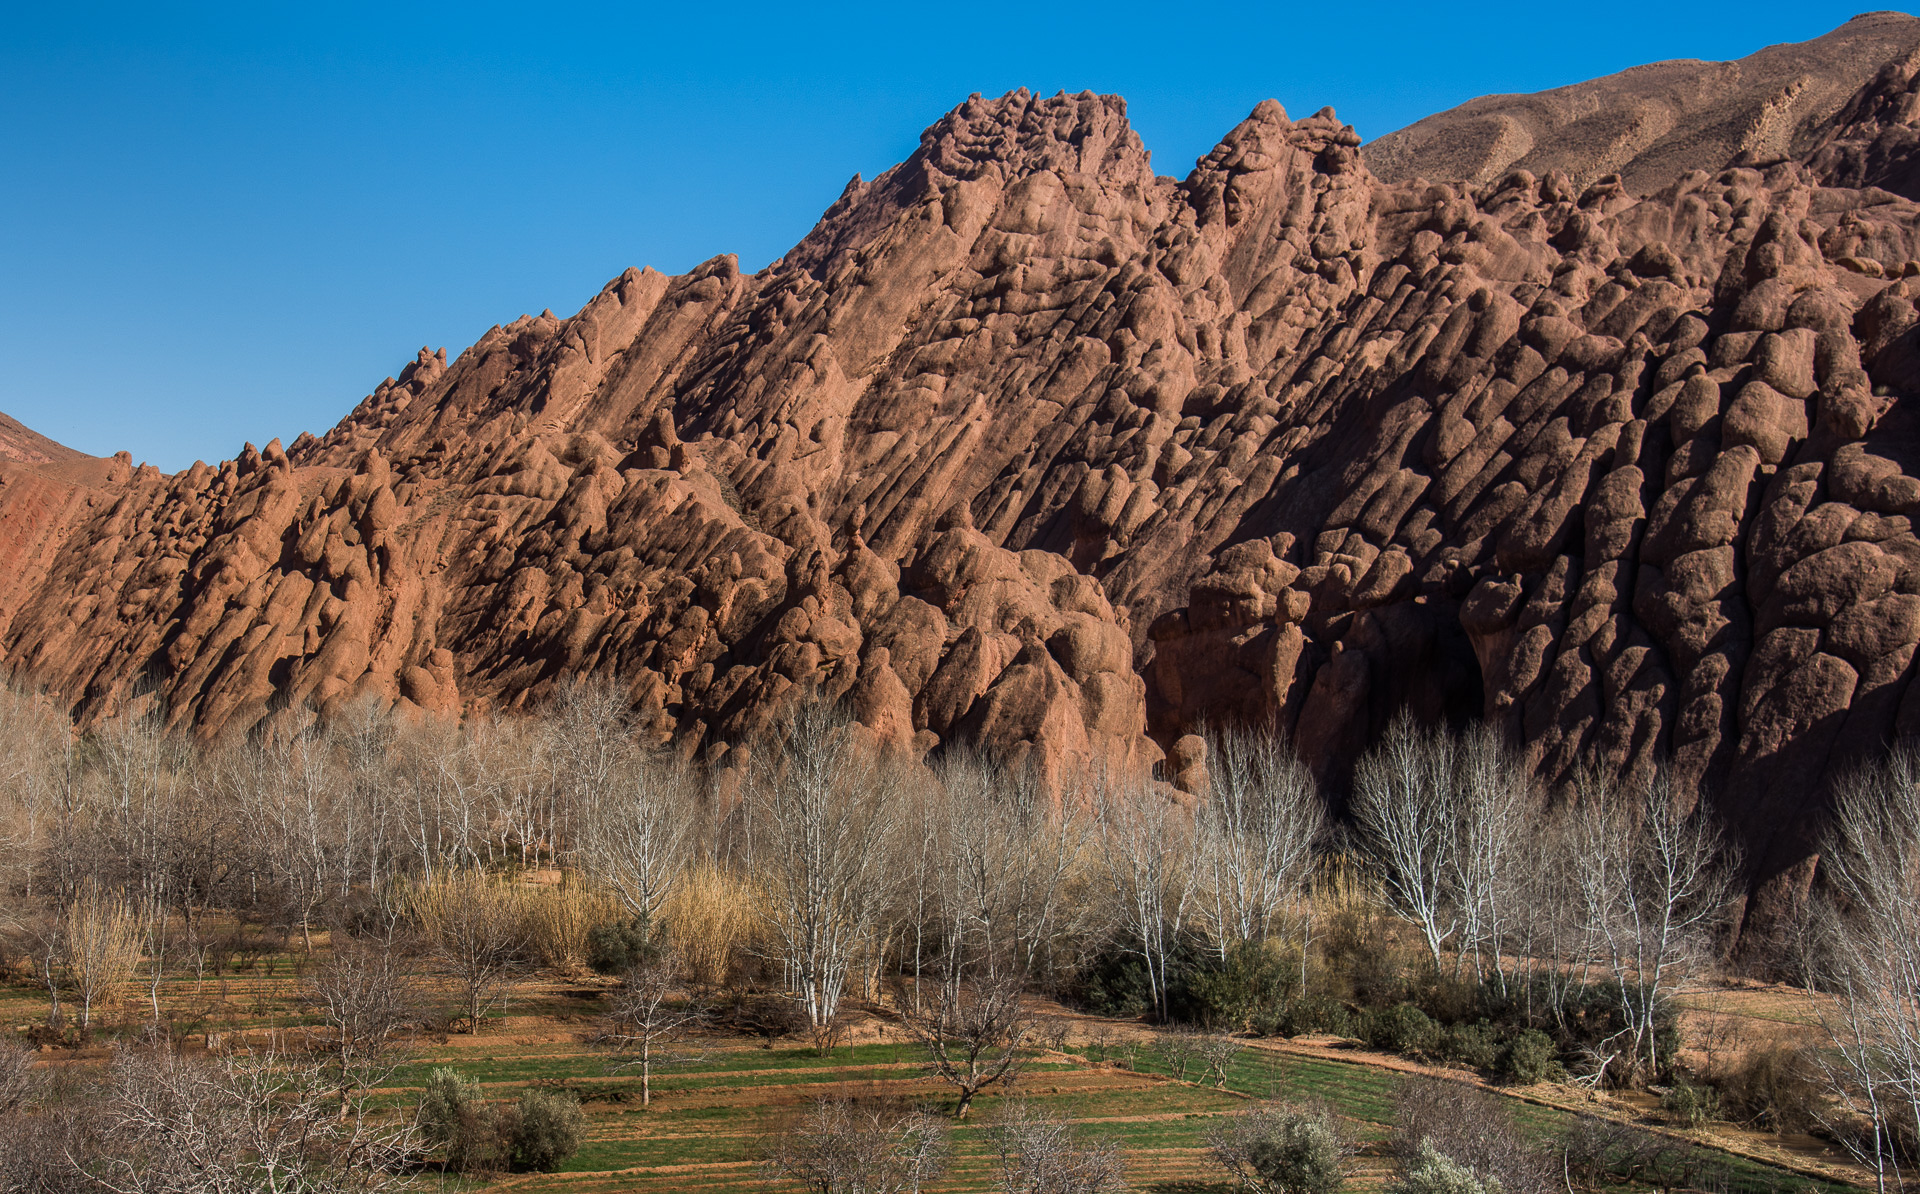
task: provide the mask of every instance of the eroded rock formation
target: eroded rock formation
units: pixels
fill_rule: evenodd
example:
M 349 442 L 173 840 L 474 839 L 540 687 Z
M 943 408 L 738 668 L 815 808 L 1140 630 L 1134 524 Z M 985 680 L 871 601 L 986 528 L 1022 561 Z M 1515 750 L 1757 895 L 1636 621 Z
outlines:
M 1661 762 L 1730 813 L 1769 899 L 1804 881 L 1828 769 L 1920 728 L 1912 659 L 1920 634 L 1920 408 L 1906 399 L 1920 374 L 1920 204 L 1861 182 L 1859 163 L 1914 134 L 1899 67 L 1870 81 L 1801 158 L 1756 168 L 1706 160 L 1653 193 L 1519 170 L 1485 183 L 1380 181 L 1331 111 L 1296 121 L 1264 102 L 1182 181 L 1159 177 L 1111 96 L 972 98 L 928 130 L 911 159 L 869 183 L 858 178 L 787 258 L 750 277 L 720 257 L 679 278 L 629 270 L 572 318 L 528 317 L 494 329 L 452 362 L 427 350 L 329 432 L 169 476 L 108 461 L 87 477 L 0 455 L 0 648 L 13 671 L 98 717 L 148 684 L 181 722 L 207 734 L 251 725 L 296 702 L 380 701 L 444 712 L 537 701 L 565 673 L 618 675 L 660 735 L 718 752 L 803 687 L 846 698 L 876 734 L 921 751 L 964 738 L 1027 746 L 1053 762 L 1096 754 L 1152 762 L 1206 719 L 1277 720 L 1332 784 L 1397 710 L 1502 724 L 1549 781 L 1585 765 L 1643 772 Z M 1205 765 L 1183 744 L 1168 776 Z

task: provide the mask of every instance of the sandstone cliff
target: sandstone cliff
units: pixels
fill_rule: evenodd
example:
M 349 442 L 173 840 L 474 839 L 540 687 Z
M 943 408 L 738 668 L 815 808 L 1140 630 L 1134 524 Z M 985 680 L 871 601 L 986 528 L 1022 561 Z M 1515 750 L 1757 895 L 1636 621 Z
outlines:
M 92 471 L 0 451 L 0 649 L 13 672 L 99 717 L 145 686 L 200 733 L 244 728 L 295 702 L 380 701 L 443 712 L 537 701 L 567 672 L 616 674 L 659 733 L 717 753 L 802 687 L 846 698 L 875 733 L 919 751 L 964 738 L 1023 746 L 1054 762 L 1094 754 L 1152 762 L 1204 719 L 1278 720 L 1331 783 L 1398 709 L 1504 725 L 1548 780 L 1588 764 L 1641 772 L 1662 762 L 1730 813 L 1769 898 L 1805 881 L 1827 769 L 1920 728 L 1912 659 L 1920 636 L 1920 409 L 1905 399 L 1920 379 L 1920 204 L 1859 182 L 1860 162 L 1912 135 L 1911 71 L 1873 78 L 1801 158 L 1758 169 L 1705 160 L 1655 193 L 1519 170 L 1485 183 L 1383 183 L 1330 111 L 1296 121 L 1264 102 L 1181 182 L 1159 177 L 1111 96 L 971 98 L 929 130 L 908 162 L 847 190 L 788 257 L 752 276 L 720 257 L 679 278 L 629 270 L 570 319 L 544 314 L 495 328 L 453 361 L 425 350 L 328 433 L 167 476 L 117 460 Z

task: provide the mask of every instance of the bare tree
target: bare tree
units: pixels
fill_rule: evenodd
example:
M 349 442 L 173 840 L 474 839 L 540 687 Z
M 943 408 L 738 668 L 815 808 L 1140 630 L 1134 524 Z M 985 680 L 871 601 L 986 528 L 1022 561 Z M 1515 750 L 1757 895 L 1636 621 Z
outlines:
M 1216 1088 L 1225 1089 L 1233 1066 L 1246 1047 L 1244 1042 L 1226 1034 L 1214 1033 L 1200 1037 L 1198 1043 L 1198 1054 L 1207 1074 L 1212 1077 Z
M 1531 813 L 1532 792 L 1524 764 L 1507 750 L 1492 726 L 1478 725 L 1461 734 L 1456 744 L 1454 793 L 1455 845 L 1450 854 L 1450 885 L 1460 918 L 1463 953 L 1472 959 L 1476 977 L 1505 984 L 1504 953 L 1519 874 L 1526 869 L 1529 831 L 1540 823 Z M 1456 975 L 1461 955 L 1456 955 Z
M 681 991 L 672 968 L 657 961 L 629 970 L 615 994 L 594 1043 L 612 1054 L 612 1069 L 637 1069 L 641 1078 L 643 1107 L 651 1105 L 651 1078 L 656 1068 L 695 1061 L 704 1054 L 684 1047 L 707 1018 L 705 1009 L 689 998 L 673 999 Z
M 464 872 L 414 890 L 410 906 L 433 957 L 458 983 L 463 993 L 470 1033 L 478 1034 L 483 1010 L 505 995 L 513 978 L 528 964 L 531 953 L 525 904 L 520 892 L 505 882 L 474 872 Z
M 1864 1146 L 1852 1146 L 1884 1189 L 1899 1137 L 1920 1142 L 1920 752 L 1904 744 L 1879 763 L 1844 776 L 1835 784 L 1835 810 L 1823 860 L 1829 894 L 1816 910 L 1823 944 L 1817 978 L 1836 997 L 1822 1017 L 1828 1048 L 1813 1054 L 1840 1113 L 1865 1125 Z M 1850 1142 L 1862 1134 L 1840 1130 L 1835 1138 Z
M 1441 969 L 1443 953 L 1459 930 L 1461 918 L 1449 885 L 1456 869 L 1454 851 L 1458 843 L 1453 805 L 1455 764 L 1453 739 L 1443 732 L 1424 732 L 1404 715 L 1394 722 L 1375 749 L 1361 759 L 1355 770 L 1352 811 L 1389 907 L 1419 930 L 1435 971 Z
M 955 1118 L 965 1118 L 976 1096 L 992 1086 L 1010 1086 L 1018 1079 L 1022 1050 L 1035 1027 L 1035 1019 L 1025 1008 L 1018 977 L 1007 975 L 970 981 L 956 968 L 941 984 L 937 996 L 917 1011 L 904 1011 L 900 1020 L 907 1032 L 927 1050 L 931 1072 L 958 1091 Z
M 1654 1074 L 1658 1069 L 1656 1024 L 1667 1011 L 1673 994 L 1707 961 L 1714 932 L 1724 914 L 1736 861 L 1703 810 L 1690 817 L 1679 809 L 1663 773 L 1633 790 L 1624 790 L 1598 776 L 1585 777 L 1574 823 L 1577 877 L 1587 930 L 1619 999 L 1626 1024 L 1620 1058 L 1630 1073 Z
M 893 879 L 891 852 L 899 823 L 898 779 L 895 768 L 863 747 L 842 712 L 812 700 L 802 703 L 773 728 L 766 742 L 752 751 L 747 794 L 761 839 L 755 858 L 767 884 L 768 926 L 788 980 L 816 1033 L 830 1030 L 857 956 L 872 945 L 871 939 Z
M 1126 1189 L 1122 1151 L 1110 1141 L 1086 1140 L 1071 1122 L 1017 1103 L 1006 1106 L 986 1127 L 986 1137 L 996 1162 L 995 1187 L 1005 1194 L 1108 1194 Z
M 1161 1030 L 1153 1036 L 1153 1050 L 1168 1067 L 1170 1073 L 1184 1081 L 1192 1067 L 1202 1061 L 1200 1035 L 1185 1027 L 1169 1027 Z
M 587 872 L 615 893 L 636 919 L 649 926 L 658 923 L 660 908 L 686 864 L 699 788 L 691 763 L 678 754 L 643 757 L 623 768 L 606 791 L 597 793 L 593 803 L 582 802 L 577 813 L 581 829 L 580 857 Z
M 1200 897 L 1215 945 L 1223 962 L 1235 941 L 1265 941 L 1274 930 L 1276 920 L 1295 902 L 1311 874 L 1314 845 L 1323 828 L 1324 812 L 1311 773 L 1278 735 L 1235 728 L 1209 733 L 1208 757 L 1209 790 L 1199 809 L 1196 842 L 1200 857 Z
M 1355 771 L 1354 815 L 1383 893 L 1394 913 L 1418 927 L 1433 967 L 1440 970 L 1447 952 L 1453 952 L 1452 972 L 1458 976 L 1470 961 L 1476 977 L 1504 982 L 1504 962 L 1517 893 L 1528 866 L 1523 846 L 1529 826 L 1538 825 L 1524 766 L 1508 752 L 1492 728 L 1479 725 L 1456 735 L 1442 726 L 1423 731 L 1404 714 Z
M 1077 932 L 1076 910 L 1067 903 L 1068 889 L 1089 838 L 1091 822 L 1077 801 L 1055 799 L 1038 767 L 1026 761 L 1016 763 L 958 748 L 938 764 L 941 799 L 928 842 L 935 856 L 923 882 L 929 890 L 920 895 L 922 923 L 932 927 L 932 950 L 991 979 L 1007 973 L 1031 978 L 1049 967 L 1061 936 Z
M 790 1127 L 763 1144 L 765 1174 L 772 1181 L 789 1181 L 811 1194 L 916 1194 L 945 1170 L 949 1153 L 946 1130 L 939 1118 L 916 1111 L 902 1112 L 883 1105 L 862 1104 L 844 1100 L 821 1100 L 802 1113 Z
M 109 1075 L 110 1094 L 103 1115 L 104 1150 L 90 1167 L 99 1186 L 116 1194 L 254 1194 L 258 1191 L 375 1192 L 405 1186 L 404 1168 L 415 1153 L 409 1125 L 370 1115 L 362 1102 L 343 1117 L 333 1107 L 331 1082 L 311 1063 L 288 1057 L 246 1055 L 217 1061 L 189 1059 L 167 1050 L 122 1049 L 116 1053 Z
M 329 1031 L 324 1047 L 332 1058 L 340 1089 L 341 1113 L 346 1115 L 353 1093 L 376 1086 L 391 1067 L 395 1045 L 420 1018 L 421 993 L 400 952 L 389 941 L 359 942 L 336 932 L 330 958 L 304 983 L 306 996 Z
M 1092 778 L 1093 802 L 1099 822 L 1098 846 L 1123 941 L 1144 961 L 1154 1011 L 1165 1016 L 1172 958 L 1186 925 L 1197 877 L 1194 865 L 1194 816 L 1141 778 L 1097 773 Z

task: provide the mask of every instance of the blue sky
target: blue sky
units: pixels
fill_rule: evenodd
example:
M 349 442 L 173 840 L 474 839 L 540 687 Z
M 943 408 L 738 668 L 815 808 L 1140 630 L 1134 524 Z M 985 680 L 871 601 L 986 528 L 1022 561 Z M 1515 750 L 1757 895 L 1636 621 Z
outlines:
M 755 270 L 800 238 L 856 170 L 870 177 L 912 152 L 921 129 L 972 92 L 1092 90 L 1122 94 L 1160 173 L 1181 175 L 1261 99 L 1275 96 L 1296 116 L 1330 103 L 1368 139 L 1480 94 L 1545 89 L 1667 57 L 1728 58 L 1825 33 L 1861 10 L 1851 2 L 1384 5 L 950 3 L 876 6 L 738 5 L 8 5 L 0 42 L 0 409 L 76 448 L 104 455 L 122 447 L 169 470 L 234 454 L 243 443 L 324 430 L 425 343 L 457 353 L 493 324 L 548 307 L 568 315 L 629 264 L 677 272 L 724 251 Z

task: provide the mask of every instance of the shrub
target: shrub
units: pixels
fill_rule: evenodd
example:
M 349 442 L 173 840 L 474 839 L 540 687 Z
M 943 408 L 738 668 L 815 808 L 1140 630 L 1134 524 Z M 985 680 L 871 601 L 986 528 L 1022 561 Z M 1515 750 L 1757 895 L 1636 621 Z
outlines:
M 1537 1029 L 1524 1029 L 1508 1043 L 1501 1061 L 1501 1069 L 1505 1076 L 1520 1085 L 1560 1080 L 1565 1074 L 1559 1063 L 1557 1046 L 1547 1034 Z
M 1369 1013 L 1361 1026 L 1363 1040 L 1372 1048 L 1400 1054 L 1416 1054 L 1430 1050 L 1438 1038 L 1437 1027 L 1429 1017 L 1411 1004 L 1404 1003 Z
M 415 1121 L 430 1142 L 445 1149 L 447 1167 L 458 1172 L 484 1171 L 501 1167 L 507 1158 L 499 1121 L 483 1097 L 477 1080 L 465 1078 L 448 1067 L 437 1067 L 429 1072 Z
M 1804 1132 L 1815 1126 L 1826 1096 L 1824 1086 L 1810 1074 L 1804 1061 L 1795 1050 L 1781 1047 L 1753 1049 L 1731 1071 L 1715 1075 L 1724 1113 L 1743 1122 L 1778 1133 Z
M 1353 1017 L 1344 1005 L 1326 996 L 1316 995 L 1298 997 L 1278 1006 L 1264 1009 L 1252 1018 L 1249 1028 L 1258 1035 L 1290 1038 L 1306 1034 L 1323 1033 L 1343 1036 L 1350 1035 L 1354 1029 Z
M 587 963 L 595 972 L 604 975 L 620 975 L 655 960 L 661 952 L 649 922 L 642 917 L 604 921 L 593 926 L 586 934 L 585 949 Z
M 1720 1094 L 1711 1086 L 1697 1085 L 1681 1080 L 1671 1087 L 1661 1097 L 1661 1108 L 1673 1122 L 1686 1127 L 1697 1127 L 1716 1117 L 1720 1109 Z
M 507 1133 L 514 1163 L 535 1171 L 551 1172 L 578 1150 L 584 1138 L 585 1118 L 574 1098 L 564 1093 L 530 1089 L 524 1092 L 511 1116 L 512 1122 Z
M 1493 1070 L 1501 1060 L 1502 1050 L 1497 1031 L 1492 1025 L 1483 1021 L 1476 1024 L 1462 1024 L 1440 1031 L 1438 1050 L 1444 1058 L 1481 1070 Z
M 1497 1188 L 1507 1194 L 1554 1194 L 1561 1189 L 1561 1171 L 1554 1157 L 1535 1147 L 1513 1121 L 1511 1101 L 1464 1083 L 1433 1078 L 1411 1077 L 1402 1083 L 1395 1097 L 1395 1121 L 1391 1147 L 1406 1173 L 1418 1168 L 1428 1149 L 1467 1169 L 1488 1189 Z
M 1416 1154 L 1405 1167 L 1398 1179 L 1389 1183 L 1386 1188 L 1388 1194 L 1499 1194 L 1504 1189 L 1497 1179 L 1482 1176 L 1439 1151 L 1430 1141 L 1422 1141 Z
M 1275 1102 L 1260 1105 L 1211 1134 L 1209 1144 L 1215 1160 L 1244 1187 L 1260 1194 L 1334 1194 L 1343 1183 L 1342 1163 L 1351 1150 L 1340 1133 L 1332 1116 L 1322 1109 Z
M 1249 1028 L 1256 1018 L 1283 1004 L 1298 980 L 1296 965 L 1269 943 L 1242 941 L 1229 947 L 1225 960 L 1196 970 L 1188 981 L 1193 1017 L 1203 1028 L 1219 1031 L 1237 1031 Z

